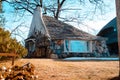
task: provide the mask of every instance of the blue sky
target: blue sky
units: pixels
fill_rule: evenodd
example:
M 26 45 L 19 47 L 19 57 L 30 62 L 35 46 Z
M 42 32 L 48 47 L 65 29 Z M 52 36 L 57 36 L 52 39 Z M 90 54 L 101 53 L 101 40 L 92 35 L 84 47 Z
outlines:
M 103 10 L 105 11 L 102 11 L 102 13 L 99 11 L 95 11 L 99 14 L 94 14 L 90 12 L 89 11 L 94 7 L 90 7 L 90 3 L 88 6 L 88 4 L 86 5 L 80 6 L 80 8 L 84 7 L 86 8 L 82 10 L 81 13 L 84 12 L 82 13 L 87 13 L 85 12 L 86 10 L 88 15 L 89 13 L 89 18 L 85 19 L 81 24 L 73 23 L 68 23 L 82 30 L 95 35 L 99 32 L 102 27 L 104 26 L 111 20 L 116 16 L 115 1 L 116 0 L 104 0 L 105 4 L 106 4 Z M 22 17 L 24 18 L 18 19 L 19 18 L 18 16 L 9 5 L 5 3 L 4 6 L 4 11 L 5 11 L 4 15 L 6 19 L 5 28 L 10 31 L 12 31 L 15 27 L 19 26 L 23 26 L 22 27 L 18 29 L 22 31 L 16 31 L 16 33 L 19 33 L 23 35 L 20 37 L 19 36 L 15 36 L 13 34 L 13 37 L 15 37 L 19 40 L 18 41 L 24 40 L 21 38 L 22 37 L 25 39 L 26 39 L 28 34 L 30 25 L 32 20 L 32 15 L 31 15 L 27 13 L 26 14 L 27 16 Z M 74 14 L 70 14 L 69 12 L 69 15 L 71 15 L 75 16 L 76 11 L 75 13 L 74 11 Z M 69 5 L 70 6 L 72 6 L 72 5 L 73 4 Z M 74 6 L 74 7 L 78 7 L 76 6 Z M 65 14 L 64 16 L 66 16 Z
M 96 35 L 101 29 L 102 28 L 110 21 L 115 17 L 116 17 L 116 11 L 115 0 L 104 0 L 104 1 L 106 4 L 104 9 L 102 10 L 104 10 L 102 14 L 94 14 L 96 15 L 91 14 L 90 18 L 92 16 L 94 17 L 92 19 L 88 19 L 83 22 L 84 23 L 77 25 L 79 24 L 75 24 L 78 28 L 82 29 L 82 30 L 92 34 Z

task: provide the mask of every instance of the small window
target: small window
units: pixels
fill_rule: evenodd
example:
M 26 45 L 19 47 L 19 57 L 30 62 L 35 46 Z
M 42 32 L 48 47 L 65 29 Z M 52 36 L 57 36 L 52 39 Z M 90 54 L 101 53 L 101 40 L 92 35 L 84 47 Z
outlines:
M 114 32 L 116 32 L 117 31 L 114 27 Z

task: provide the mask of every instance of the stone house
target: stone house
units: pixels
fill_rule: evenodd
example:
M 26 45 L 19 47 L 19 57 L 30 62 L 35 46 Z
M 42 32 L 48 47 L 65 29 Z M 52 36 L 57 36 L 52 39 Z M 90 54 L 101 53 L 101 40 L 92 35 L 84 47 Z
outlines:
M 50 58 L 51 55 L 56 54 L 59 58 L 70 57 L 76 56 L 81 57 L 88 57 L 92 56 L 96 57 L 101 56 L 109 56 L 109 54 L 108 50 L 106 46 L 106 38 L 104 38 L 97 36 L 92 35 L 76 28 L 59 20 L 56 20 L 55 18 L 48 16 L 42 14 L 41 12 L 41 8 L 39 7 L 37 7 L 34 12 L 32 21 L 28 36 L 29 37 L 25 40 L 26 48 L 28 49 L 28 53 L 27 57 L 38 57 L 38 58 L 42 57 L 46 57 Z

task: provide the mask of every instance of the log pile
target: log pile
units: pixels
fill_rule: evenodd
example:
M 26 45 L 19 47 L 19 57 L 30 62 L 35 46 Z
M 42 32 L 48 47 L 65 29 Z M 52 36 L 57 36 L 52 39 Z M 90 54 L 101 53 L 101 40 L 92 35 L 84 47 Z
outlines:
M 37 80 L 38 76 L 34 74 L 34 70 L 35 68 L 33 64 L 29 63 L 26 64 L 22 66 L 15 65 L 11 67 L 7 68 L 3 66 L 4 67 L 0 68 L 0 80 Z

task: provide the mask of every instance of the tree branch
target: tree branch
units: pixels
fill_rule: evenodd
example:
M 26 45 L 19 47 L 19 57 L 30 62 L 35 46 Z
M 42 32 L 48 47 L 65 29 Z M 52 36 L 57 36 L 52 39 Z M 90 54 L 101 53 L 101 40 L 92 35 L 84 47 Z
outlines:
M 62 0 L 60 4 L 60 1 L 58 0 L 57 3 L 58 7 L 57 5 L 57 10 L 55 16 L 56 19 L 58 19 L 60 12 L 61 8 L 63 4 L 66 0 Z

